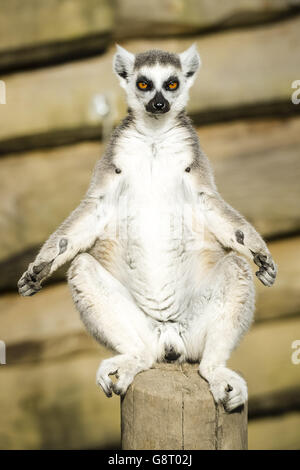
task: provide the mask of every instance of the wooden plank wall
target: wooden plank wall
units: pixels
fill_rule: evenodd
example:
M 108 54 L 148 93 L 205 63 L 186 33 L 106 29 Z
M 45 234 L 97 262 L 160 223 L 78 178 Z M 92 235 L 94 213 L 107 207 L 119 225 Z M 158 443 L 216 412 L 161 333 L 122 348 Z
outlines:
M 249 447 L 260 449 L 300 448 L 300 367 L 291 363 L 292 342 L 300 337 L 300 216 L 300 107 L 291 103 L 292 81 L 299 79 L 300 61 L 300 2 L 285 0 L 231 0 L 226 2 L 197 0 L 153 0 L 145 16 L 145 6 L 136 0 L 49 0 L 45 2 L 14 0 L 1 0 L 0 13 L 0 79 L 6 83 L 6 104 L 0 104 L 0 339 L 7 343 L 7 365 L 1 366 L 0 409 L 0 448 L 115 448 L 119 443 L 119 398 L 107 400 L 94 384 L 95 371 L 101 358 L 107 355 L 85 332 L 71 301 L 62 270 L 43 291 L 31 299 L 20 298 L 16 292 L 16 281 L 43 242 L 77 204 L 85 192 L 93 166 L 103 150 L 103 123 L 94 108 L 95 96 L 105 94 L 113 110 L 111 121 L 116 124 L 125 113 L 124 96 L 112 72 L 111 63 L 116 40 L 133 52 L 157 47 L 178 53 L 196 41 L 203 62 L 202 69 L 192 91 L 188 109 L 197 127 L 201 142 L 214 167 L 217 184 L 224 198 L 245 215 L 266 238 L 279 268 L 278 281 L 271 290 L 257 283 L 257 307 L 255 324 L 229 362 L 243 373 L 249 383 Z

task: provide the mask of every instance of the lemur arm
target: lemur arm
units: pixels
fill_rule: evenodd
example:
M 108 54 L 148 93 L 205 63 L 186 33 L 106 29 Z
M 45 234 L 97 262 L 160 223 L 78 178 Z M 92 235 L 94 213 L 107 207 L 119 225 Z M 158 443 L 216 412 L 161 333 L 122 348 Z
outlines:
M 87 194 L 80 204 L 48 239 L 44 244 L 34 261 L 28 267 L 18 282 L 19 293 L 24 296 L 29 296 L 33 295 L 41 289 L 41 283 L 62 265 L 74 258 L 76 254 L 91 247 L 103 229 L 107 218 L 105 207 L 100 198 Z
M 259 268 L 256 275 L 264 285 L 269 286 L 273 285 L 277 272 L 277 267 L 273 260 L 265 242 L 250 223 L 241 215 L 227 203 L 221 197 L 217 190 L 205 188 L 198 193 L 200 208 L 209 229 L 223 246 L 231 249 L 247 257 L 252 259 Z

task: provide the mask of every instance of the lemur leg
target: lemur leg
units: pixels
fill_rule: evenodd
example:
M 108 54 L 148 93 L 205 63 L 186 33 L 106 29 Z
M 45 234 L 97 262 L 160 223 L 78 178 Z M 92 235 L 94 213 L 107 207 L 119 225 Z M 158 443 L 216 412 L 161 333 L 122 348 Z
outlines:
M 246 381 L 235 372 L 226 367 L 226 363 L 241 338 L 248 329 L 252 321 L 254 309 L 254 301 L 255 297 L 252 272 L 246 260 L 234 253 L 230 253 L 220 260 L 214 267 L 208 280 L 211 287 L 206 306 L 202 310 L 203 304 L 201 306 L 202 313 L 196 314 L 190 328 L 190 335 L 187 342 L 188 354 L 192 359 L 201 358 L 199 372 L 209 383 L 210 389 L 216 402 L 223 402 L 225 409 L 231 411 L 247 401 L 247 390 Z
M 68 272 L 68 279 L 74 302 L 89 333 L 94 336 L 96 340 L 120 354 L 102 361 L 97 372 L 96 379 L 97 384 L 101 386 L 106 395 L 110 397 L 113 391 L 117 394 L 124 394 L 138 372 L 150 368 L 155 361 L 155 347 L 157 339 L 145 315 L 134 302 L 128 290 L 115 278 L 91 255 L 85 253 L 77 256 L 73 261 Z M 116 375 L 119 380 L 115 383 L 110 379 L 109 375 Z

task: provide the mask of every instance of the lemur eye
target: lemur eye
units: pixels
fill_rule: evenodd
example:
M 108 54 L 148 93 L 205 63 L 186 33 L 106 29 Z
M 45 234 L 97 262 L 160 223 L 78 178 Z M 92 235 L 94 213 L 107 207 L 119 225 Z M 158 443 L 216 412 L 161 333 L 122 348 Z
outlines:
M 149 87 L 148 83 L 144 82 L 145 81 L 141 81 L 137 83 L 138 88 L 142 89 L 140 90 L 145 90 Z
M 167 88 L 171 90 L 173 90 L 177 89 L 178 85 L 178 81 L 171 81 L 167 84 Z

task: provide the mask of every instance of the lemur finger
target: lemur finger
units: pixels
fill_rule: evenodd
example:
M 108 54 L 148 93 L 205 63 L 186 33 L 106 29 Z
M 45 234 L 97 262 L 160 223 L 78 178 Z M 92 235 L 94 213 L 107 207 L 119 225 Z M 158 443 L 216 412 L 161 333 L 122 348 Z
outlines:
M 20 286 L 18 289 L 19 294 L 24 296 L 29 289 L 30 291 L 30 289 L 27 284 L 23 286 Z
M 263 271 L 269 275 L 273 280 L 275 280 L 277 273 L 277 266 L 272 262 L 266 266 L 261 267 L 260 270 L 265 270 Z
M 255 264 L 259 267 L 263 266 L 262 265 L 261 259 L 260 258 L 258 254 L 256 253 L 251 252 L 253 253 L 253 260 Z
M 265 267 L 269 266 L 266 260 L 267 260 L 267 256 L 265 255 L 259 254 L 261 253 L 256 253 L 252 251 L 253 256 L 253 260 L 256 265 L 260 267 L 264 266 Z
M 28 282 L 32 282 L 32 279 L 30 274 L 27 270 L 22 276 L 18 282 L 18 287 L 22 287 L 28 283 Z
M 31 296 L 37 293 L 40 289 L 35 289 L 27 286 L 27 285 L 20 289 L 19 290 L 19 294 L 23 296 Z
M 266 271 L 262 271 L 260 270 L 256 272 L 256 275 L 261 282 L 266 286 L 270 287 L 274 282 L 274 278 L 270 277 Z
M 255 273 L 259 280 L 265 285 L 267 285 L 267 280 L 264 279 L 264 271 L 262 270 L 260 270 Z
M 259 271 L 263 273 L 268 273 L 268 275 L 274 278 L 276 277 L 277 272 L 273 263 L 271 264 L 273 265 L 264 263 L 260 268 Z
M 39 283 L 31 281 L 28 281 L 23 287 L 23 289 L 27 287 L 28 288 L 32 289 L 36 291 L 41 290 L 41 285 Z
M 274 280 L 276 278 L 276 274 L 277 274 L 275 270 L 270 267 L 268 267 L 266 271 L 270 277 L 271 276 Z
M 24 276 L 24 273 L 20 279 L 17 284 L 18 288 L 22 288 L 27 282 L 27 281 Z
M 272 285 L 274 282 L 275 278 L 272 276 L 266 271 L 264 274 L 265 279 Z

